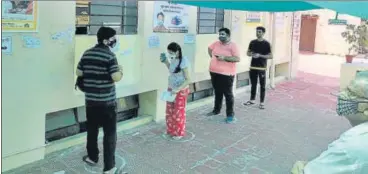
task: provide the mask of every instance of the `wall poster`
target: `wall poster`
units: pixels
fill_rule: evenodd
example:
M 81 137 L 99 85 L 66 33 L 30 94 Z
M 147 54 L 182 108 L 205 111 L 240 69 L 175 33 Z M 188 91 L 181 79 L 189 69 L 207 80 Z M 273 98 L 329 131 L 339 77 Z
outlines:
M 2 36 L 1 41 L 1 49 L 2 53 L 7 54 L 7 55 L 12 53 L 12 37 L 10 36 Z
M 246 15 L 246 22 L 245 20 L 246 25 L 255 26 L 261 26 L 262 24 L 262 13 L 260 12 L 247 12 Z
M 153 24 L 153 32 L 162 33 L 188 33 L 189 18 L 188 11 L 189 6 L 165 1 L 155 1 L 154 3 Z
M 38 1 L 2 1 L 2 31 L 5 32 L 37 32 L 38 26 Z
M 77 0 L 76 3 L 76 25 L 89 25 L 90 18 L 89 14 L 90 16 L 89 0 Z

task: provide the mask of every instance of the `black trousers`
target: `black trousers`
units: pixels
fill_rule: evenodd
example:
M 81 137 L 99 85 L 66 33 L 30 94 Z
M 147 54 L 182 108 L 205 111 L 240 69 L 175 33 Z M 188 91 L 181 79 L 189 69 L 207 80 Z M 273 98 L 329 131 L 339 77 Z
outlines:
M 92 161 L 98 162 L 99 151 L 98 146 L 98 135 L 100 125 L 103 129 L 104 134 L 103 141 L 103 145 L 104 167 L 104 171 L 107 171 L 115 167 L 115 153 L 117 137 L 117 110 L 116 103 L 112 105 L 100 106 L 99 105 L 95 106 L 86 106 L 87 128 L 87 150 L 88 156 Z
M 214 112 L 220 112 L 222 106 L 223 96 L 225 96 L 226 102 L 226 113 L 228 117 L 233 116 L 234 116 L 234 103 L 233 86 L 234 76 L 230 76 L 214 73 L 210 72 L 212 84 L 215 93 Z
M 266 71 L 264 70 L 257 70 L 251 69 L 249 73 L 250 77 L 251 87 L 251 96 L 250 100 L 255 100 L 257 89 L 258 80 L 259 78 L 260 90 L 260 102 L 263 103 L 265 99 L 266 83 Z

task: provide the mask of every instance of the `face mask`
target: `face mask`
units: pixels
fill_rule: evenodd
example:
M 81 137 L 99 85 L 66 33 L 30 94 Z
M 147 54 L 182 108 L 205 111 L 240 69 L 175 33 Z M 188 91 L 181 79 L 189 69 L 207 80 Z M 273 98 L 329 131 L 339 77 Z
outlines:
M 177 57 L 175 53 L 174 54 L 170 53 L 167 53 L 167 57 L 170 59 L 175 59 Z
M 109 47 L 112 52 L 118 52 L 119 50 L 119 42 L 116 40 L 112 40 L 114 41 L 109 41 L 111 42 L 106 45 Z
M 221 36 L 220 35 L 219 39 L 222 43 L 223 42 L 227 41 L 227 37 Z
M 161 24 L 162 26 L 164 22 L 162 20 L 158 20 L 157 23 L 157 25 L 161 26 Z
M 106 45 L 109 46 L 110 48 L 114 48 L 116 45 L 117 41 L 115 40 L 111 41 Z

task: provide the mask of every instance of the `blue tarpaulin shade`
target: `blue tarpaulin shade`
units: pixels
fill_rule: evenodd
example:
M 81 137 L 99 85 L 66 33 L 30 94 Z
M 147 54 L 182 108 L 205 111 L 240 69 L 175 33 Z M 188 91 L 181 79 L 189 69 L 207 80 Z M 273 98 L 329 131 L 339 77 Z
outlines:
M 272 12 L 288 12 L 309 10 L 318 9 L 329 9 L 343 14 L 347 14 L 358 17 L 364 18 L 368 18 L 368 1 L 306 1 L 193 1 L 177 0 L 173 1 L 178 3 L 195 6 L 203 7 L 224 9 L 231 10 L 251 11 Z
M 323 8 L 328 9 L 344 14 L 346 14 L 362 18 L 367 19 L 368 19 L 368 1 L 341 1 L 343 2 L 335 1 L 315 1 L 311 2 L 307 2 Z

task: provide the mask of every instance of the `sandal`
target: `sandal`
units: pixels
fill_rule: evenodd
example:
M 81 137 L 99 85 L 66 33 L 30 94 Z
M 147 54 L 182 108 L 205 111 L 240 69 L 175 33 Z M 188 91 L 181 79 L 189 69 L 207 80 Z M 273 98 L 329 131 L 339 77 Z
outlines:
M 248 101 L 244 103 L 243 104 L 243 105 L 248 106 L 255 104 L 256 103 L 252 101 Z
M 265 108 L 264 104 L 260 104 L 259 107 L 259 109 L 263 109 L 261 110 L 265 109 Z

